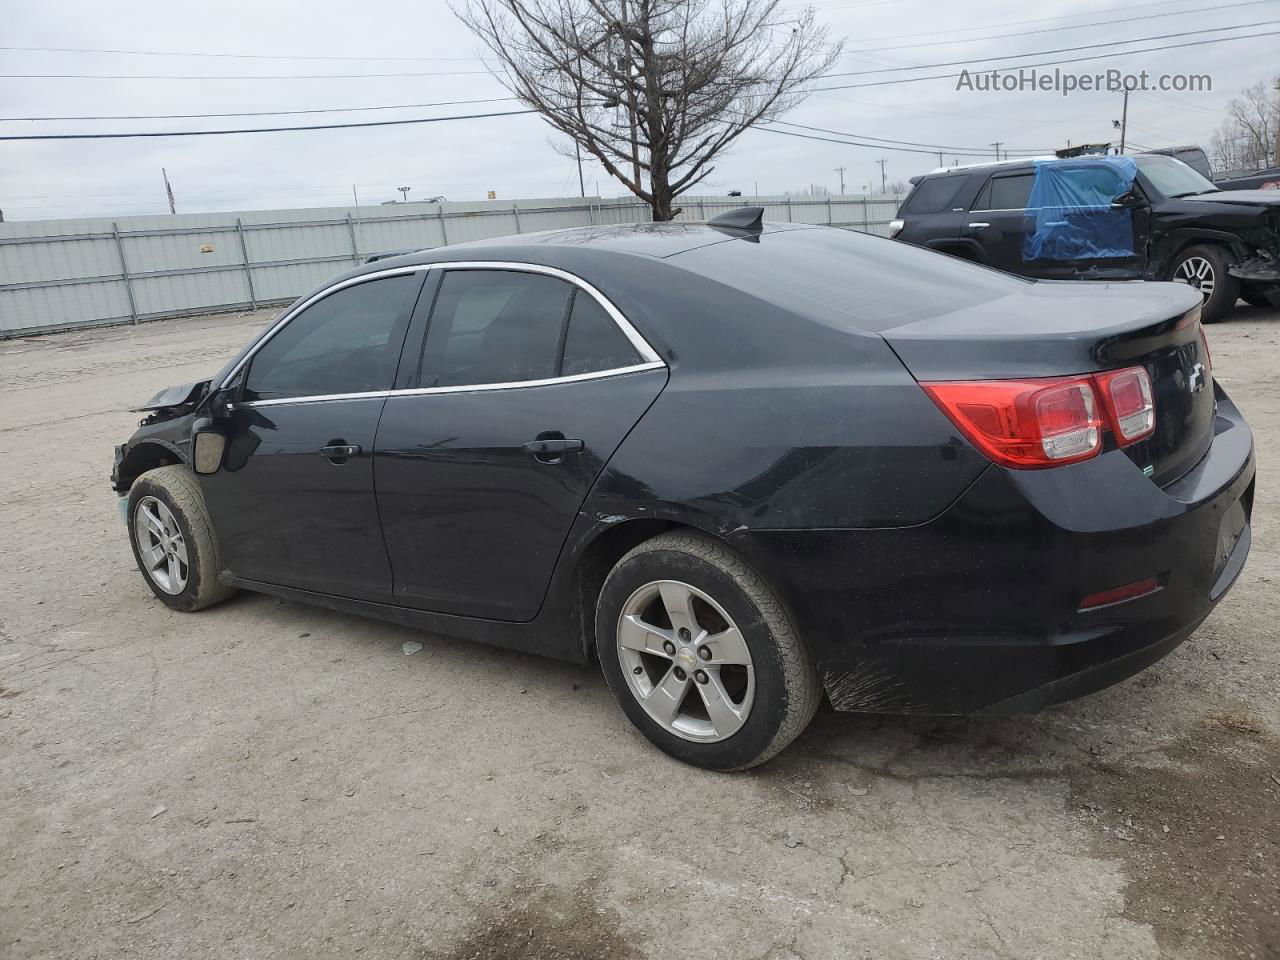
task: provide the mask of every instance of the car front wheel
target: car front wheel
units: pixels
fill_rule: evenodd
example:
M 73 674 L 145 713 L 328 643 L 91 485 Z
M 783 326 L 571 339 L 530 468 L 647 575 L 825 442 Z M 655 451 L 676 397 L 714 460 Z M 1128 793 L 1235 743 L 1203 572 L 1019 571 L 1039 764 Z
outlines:
M 1240 293 L 1240 280 L 1229 273 L 1231 263 L 1225 250 L 1211 245 L 1203 245 L 1189 248 L 1178 256 L 1170 270 L 1169 279 L 1186 283 L 1200 290 L 1204 298 L 1201 316 L 1204 323 L 1219 321 L 1232 310 Z
M 611 691 L 630 720 L 654 744 L 681 761 L 716 770 L 742 769 L 764 762 L 784 748 L 806 728 L 817 708 L 822 690 L 816 670 L 788 612 L 771 588 L 729 546 L 695 533 L 669 533 L 640 544 L 621 559 L 606 580 L 597 605 L 596 640 L 598 656 Z
M 131 486 L 127 508 L 128 529 L 135 559 L 149 587 L 160 600 L 173 609 L 188 612 L 198 610 L 223 600 L 236 591 L 218 581 L 221 562 L 216 539 L 200 488 L 194 475 L 186 465 L 170 465 L 143 473 Z

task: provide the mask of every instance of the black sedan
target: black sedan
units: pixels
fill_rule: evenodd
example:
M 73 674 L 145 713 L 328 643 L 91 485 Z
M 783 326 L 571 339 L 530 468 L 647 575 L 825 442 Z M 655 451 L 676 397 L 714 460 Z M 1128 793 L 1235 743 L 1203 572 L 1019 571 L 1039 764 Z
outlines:
M 137 432 L 117 450 L 113 476 L 138 565 L 155 596 L 175 610 L 200 610 L 243 588 L 571 661 L 597 659 L 623 710 L 648 739 L 679 759 L 718 770 L 747 767 L 770 758 L 803 730 L 824 696 L 840 711 L 951 713 L 1029 711 L 1112 684 L 1150 664 L 1184 641 L 1232 585 L 1248 554 L 1255 468 L 1251 430 L 1212 376 L 1197 292 L 1181 284 L 1066 284 L 1033 282 L 890 241 L 827 228 L 760 223 L 755 209 L 714 222 L 578 229 L 418 252 L 358 268 L 300 299 L 211 379 L 159 393 Z

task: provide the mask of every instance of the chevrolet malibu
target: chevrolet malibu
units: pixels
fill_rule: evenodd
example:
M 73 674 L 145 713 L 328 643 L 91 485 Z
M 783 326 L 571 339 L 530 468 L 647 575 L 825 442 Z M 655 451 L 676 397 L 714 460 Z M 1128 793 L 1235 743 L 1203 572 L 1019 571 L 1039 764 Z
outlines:
M 1181 284 L 1033 282 L 890 241 L 828 228 L 762 223 L 755 207 L 702 223 L 585 228 L 461 245 L 381 260 L 339 277 L 300 299 L 208 380 L 159 392 L 134 435 L 117 449 L 112 475 L 137 563 L 153 594 L 174 610 L 199 611 L 241 588 L 574 662 L 595 659 L 628 719 L 659 748 L 688 763 L 726 771 L 765 762 L 804 730 L 824 696 L 840 711 L 949 714 L 1027 712 L 1104 687 L 1142 670 L 1184 641 L 1231 588 L 1249 551 L 1255 465 L 1251 430 L 1212 374 L 1197 292 Z

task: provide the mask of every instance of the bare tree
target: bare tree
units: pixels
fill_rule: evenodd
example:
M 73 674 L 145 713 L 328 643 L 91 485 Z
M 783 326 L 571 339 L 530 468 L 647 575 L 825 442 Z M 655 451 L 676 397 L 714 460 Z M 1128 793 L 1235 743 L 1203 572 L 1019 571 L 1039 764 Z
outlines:
M 515 95 L 602 164 L 606 171 L 651 206 L 654 221 L 670 220 L 681 211 L 673 205 L 676 197 L 705 180 L 714 170 L 713 161 L 751 125 L 774 118 L 804 99 L 806 84 L 829 69 L 840 51 L 808 8 L 792 18 L 782 15 L 779 0 L 461 0 L 455 11 L 496 57 L 502 69 L 497 78 Z
M 1211 147 L 1218 169 L 1225 171 L 1252 170 L 1280 164 L 1280 92 L 1276 92 L 1266 83 L 1260 82 L 1243 91 L 1240 97 L 1234 99 L 1227 105 L 1227 117 L 1211 138 Z

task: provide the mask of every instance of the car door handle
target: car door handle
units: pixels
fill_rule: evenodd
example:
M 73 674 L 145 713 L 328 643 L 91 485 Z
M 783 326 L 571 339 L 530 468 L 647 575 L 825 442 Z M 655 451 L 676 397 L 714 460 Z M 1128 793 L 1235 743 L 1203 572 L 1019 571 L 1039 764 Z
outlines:
M 322 446 L 318 452 L 333 463 L 338 465 L 346 463 L 348 459 L 359 454 L 361 450 L 360 445 L 336 444 Z
M 540 462 L 551 464 L 558 463 L 563 460 L 566 453 L 578 453 L 584 451 L 584 442 L 579 439 L 568 439 L 560 437 L 533 440 L 522 445 L 522 449 Z
M 981 230 L 990 227 L 990 222 L 972 222 L 967 225 L 969 229 Z

